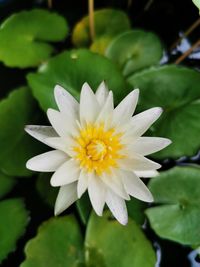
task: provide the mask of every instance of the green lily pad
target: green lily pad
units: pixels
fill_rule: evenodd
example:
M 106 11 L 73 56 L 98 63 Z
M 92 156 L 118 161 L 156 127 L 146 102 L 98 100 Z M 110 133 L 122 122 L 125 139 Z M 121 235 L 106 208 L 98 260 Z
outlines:
M 48 267 L 66 266 L 70 266 L 74 267 L 79 266 L 79 264 L 82 260 L 82 250 L 83 242 L 79 227 L 77 222 L 74 217 L 70 216 L 66 216 L 62 217 L 52 218 L 45 222 L 40 226 L 38 231 L 37 236 L 30 240 L 26 245 L 25 250 L 26 258 L 24 262 L 19 267 L 44 267 L 48 265 Z
M 15 178 L 14 180 L 13 177 L 8 176 L 2 173 L 0 173 L 0 198 L 4 197 L 5 195 L 11 191 L 14 186 L 16 182 Z
M 175 241 L 185 245 L 200 245 L 200 196 L 199 192 L 200 184 L 200 169 L 193 167 L 176 167 L 168 171 L 162 172 L 159 177 L 151 180 L 149 184 L 149 190 L 153 193 L 155 201 L 158 206 L 147 209 L 146 213 L 149 219 L 151 226 L 160 237 Z
M 127 76 L 137 71 L 159 63 L 162 57 L 163 53 L 163 49 L 160 41 L 158 37 L 154 33 L 150 32 L 146 32 L 142 30 L 134 30 L 125 32 L 117 36 L 110 44 L 107 48 L 105 53 L 108 58 L 119 65 L 122 70 L 124 76 Z
M 196 6 L 199 10 L 200 12 L 200 0 L 192 0 L 192 1 Z
M 59 187 L 52 187 L 50 184 L 50 179 L 52 175 L 53 174 L 45 173 L 40 173 L 37 179 L 36 184 L 36 188 L 43 201 L 48 205 L 50 206 L 48 207 L 54 208 L 55 203 L 58 192 Z
M 136 223 L 130 218 L 128 225 L 124 226 L 120 225 L 116 220 L 111 219 L 109 212 L 106 212 L 103 217 L 99 217 L 93 213 L 90 218 L 86 234 L 85 246 L 86 252 L 86 260 L 87 266 L 92 267 L 114 267 L 116 266 L 121 267 L 125 267 L 129 266 L 134 267 L 155 267 L 156 258 L 155 253 L 150 243 L 146 238 L 142 231 Z
M 13 15 L 6 19 L 1 26 L 0 31 L 0 60 L 4 62 L 4 64 L 10 67 L 19 67 L 21 68 L 38 66 L 42 62 L 50 57 L 54 49 L 52 45 L 51 45 L 46 42 L 55 42 L 63 40 L 66 36 L 68 32 L 68 27 L 66 22 L 64 18 L 56 13 L 52 13 L 46 10 L 38 9 L 28 11 L 23 11 Z
M 9 253 L 15 250 L 17 241 L 24 233 L 29 220 L 28 212 L 25 209 L 23 201 L 20 199 L 8 199 L 0 202 L 0 212 L 1 216 L 0 225 L 0 263 L 6 258 Z
M 111 42 L 112 42 L 113 38 L 116 38 L 112 36 L 106 36 L 106 35 L 96 40 L 91 44 L 90 49 L 92 51 L 100 54 L 105 55 L 105 53 L 106 49 Z
M 94 42 L 95 42 L 102 39 L 100 38 L 107 38 L 111 41 L 113 37 L 129 29 L 130 29 L 130 22 L 128 16 L 124 12 L 120 10 L 110 9 L 102 9 L 94 12 L 95 37 Z M 87 47 L 91 45 L 92 43 L 91 36 L 90 38 L 89 18 L 90 17 L 86 16 L 85 17 L 81 19 L 81 21 L 77 23 L 74 29 L 72 34 L 72 38 L 73 44 L 77 47 Z M 105 42 L 104 45 L 103 50 L 105 50 L 106 45 L 105 47 Z
M 131 198 L 131 200 L 126 202 L 129 218 L 133 219 L 135 222 L 141 225 L 144 223 L 145 219 L 144 210 L 146 209 L 147 205 L 146 203 L 134 198 Z
M 85 193 L 81 198 L 76 201 L 76 206 L 81 220 L 84 225 L 86 225 L 88 221 L 90 213 L 91 213 L 92 208 L 91 203 L 89 199 L 89 197 L 87 193 Z
M 0 149 L 1 147 L 0 156 L 0 168 L 2 172 L 8 175 L 13 176 L 27 176 L 31 174 L 31 171 L 28 171 L 25 166 L 27 160 L 32 157 L 41 152 L 41 147 L 44 147 L 38 142 L 33 140 L 24 130 L 24 125 L 36 122 L 36 117 L 38 117 L 38 113 L 35 113 L 36 104 L 30 93 L 29 89 L 25 87 L 22 87 L 10 93 L 8 97 L 0 102 Z
M 152 129 L 152 135 L 157 136 L 166 137 L 172 139 L 172 144 L 163 150 L 153 155 L 154 158 L 163 159 L 169 157 L 178 158 L 182 156 L 190 156 L 196 154 L 200 146 L 200 140 L 199 136 L 200 128 L 200 72 L 187 68 L 174 65 L 167 65 L 162 67 L 152 67 L 152 68 L 135 74 L 128 79 L 129 83 L 135 88 L 140 88 L 140 96 L 139 109 L 142 110 L 156 106 L 163 107 L 164 111 L 161 117 Z
M 35 97 L 39 102 L 41 106 L 45 111 L 51 107 L 56 108 L 53 91 L 56 84 L 58 84 L 62 86 L 70 92 L 74 97 L 79 98 L 80 91 L 82 86 L 84 82 L 88 82 L 90 86 L 95 90 L 101 82 L 105 80 L 110 90 L 114 90 L 113 91 L 115 95 L 115 100 L 120 101 L 127 93 L 127 85 L 122 75 L 114 64 L 104 57 L 91 52 L 85 49 L 79 50 L 73 50 L 69 52 L 64 52 L 52 58 L 45 64 L 39 69 L 38 73 L 34 73 L 28 74 L 28 81 L 31 88 Z

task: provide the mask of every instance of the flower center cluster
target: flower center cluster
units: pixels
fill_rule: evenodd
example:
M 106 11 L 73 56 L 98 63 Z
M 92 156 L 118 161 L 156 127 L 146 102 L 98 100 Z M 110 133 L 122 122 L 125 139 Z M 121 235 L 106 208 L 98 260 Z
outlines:
M 91 160 L 95 161 L 102 160 L 104 159 L 104 155 L 105 157 L 107 153 L 107 147 L 104 142 L 98 139 L 93 139 L 95 140 L 91 140 L 91 141 L 86 147 L 86 152 L 88 157 L 92 159 Z
M 110 172 L 111 167 L 118 167 L 117 159 L 123 158 L 122 150 L 123 146 L 120 141 L 122 134 L 120 133 L 116 133 L 115 129 L 111 129 L 105 130 L 103 125 L 95 126 L 97 125 L 87 125 L 85 128 L 80 130 L 79 136 L 75 138 L 77 145 L 73 148 L 76 153 L 76 158 L 80 163 L 80 167 L 85 168 L 87 172 L 95 171 L 99 176 L 104 172 Z

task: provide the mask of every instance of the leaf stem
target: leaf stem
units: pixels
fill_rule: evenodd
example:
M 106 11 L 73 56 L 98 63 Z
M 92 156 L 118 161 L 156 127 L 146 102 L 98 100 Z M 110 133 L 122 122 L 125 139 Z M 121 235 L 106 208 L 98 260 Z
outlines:
M 94 17 L 94 0 L 88 0 L 88 4 L 89 18 L 90 35 L 92 41 L 94 41 L 95 36 L 95 32 Z
M 183 34 L 184 35 L 180 37 L 171 45 L 170 50 L 172 50 L 180 43 L 182 39 L 190 35 L 200 24 L 200 18 L 198 18 Z
M 190 49 L 189 49 L 183 54 L 175 61 L 175 64 L 179 64 L 188 56 L 198 47 L 200 46 L 200 38 L 196 43 L 195 41 L 195 45 L 194 43 Z
M 52 7 L 52 0 L 47 0 L 48 2 L 48 8 L 51 9 Z

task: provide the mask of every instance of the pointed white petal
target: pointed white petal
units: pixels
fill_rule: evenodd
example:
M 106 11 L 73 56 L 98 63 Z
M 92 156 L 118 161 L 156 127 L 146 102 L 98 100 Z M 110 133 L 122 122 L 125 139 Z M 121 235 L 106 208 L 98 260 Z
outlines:
M 88 175 L 84 169 L 82 169 L 80 173 L 80 175 L 78 179 L 78 183 L 77 188 L 78 198 L 80 198 L 87 189 L 88 187 Z
M 64 152 L 57 150 L 53 150 L 39 155 L 34 157 L 27 161 L 26 166 L 28 169 L 36 171 L 47 172 L 51 172 L 56 171 L 67 159 L 68 161 L 68 156 Z
M 151 193 L 144 183 L 132 172 L 124 172 L 123 175 L 123 180 L 125 188 L 128 194 L 143 201 L 147 202 L 151 202 L 153 201 L 153 197 Z
M 160 150 L 171 144 L 171 140 L 165 138 L 153 137 L 139 137 L 134 144 L 130 144 L 130 146 L 128 146 L 130 153 L 134 152 L 135 153 L 141 154 L 145 156 L 149 154 L 151 154 Z
M 89 197 L 94 210 L 97 214 L 97 215 L 101 216 L 103 211 L 103 209 L 105 202 L 105 191 L 106 193 L 105 187 L 100 178 L 98 177 L 93 173 L 89 173 L 88 188 Z
M 139 89 L 135 89 L 124 98 L 118 106 L 114 109 L 113 116 L 113 124 L 116 125 L 123 123 L 123 124 L 130 120 L 135 110 L 138 100 L 139 93 Z
M 55 216 L 59 215 L 61 213 L 77 200 L 77 183 L 76 182 L 60 187 L 58 195 L 56 201 L 54 211 Z
M 106 196 L 106 203 L 111 211 L 113 215 L 122 225 L 126 225 L 128 222 L 128 217 L 126 205 L 124 200 L 111 191 L 109 190 L 108 189 Z
M 100 107 L 98 102 L 92 90 L 87 83 L 84 83 L 84 84 L 81 91 L 80 102 L 80 120 L 83 126 L 84 125 L 87 123 L 91 123 L 95 122 L 96 119 L 100 110 Z
M 109 125 L 110 125 L 111 121 L 114 108 L 113 99 L 113 93 L 110 91 L 105 103 L 102 108 L 97 118 L 96 123 L 97 124 L 103 123 L 105 128 Z
M 49 137 L 54 137 L 58 136 L 56 132 L 53 128 L 54 127 L 48 126 L 32 125 L 26 125 L 25 127 L 25 131 L 30 135 L 36 139 L 46 144 L 46 140 L 45 139 Z
M 70 159 L 60 166 L 57 170 L 53 175 L 50 182 L 52 186 L 62 186 L 73 182 L 77 180 L 78 180 L 79 175 L 80 173 L 80 169 L 78 164 L 75 160 L 71 159 Z
M 49 120 L 53 127 L 59 135 L 65 138 L 66 136 L 71 135 L 77 135 L 78 131 L 78 130 L 77 126 L 75 122 L 70 116 L 65 116 L 67 115 L 59 112 L 59 111 L 52 109 L 48 109 L 47 114 Z
M 151 170 L 149 171 L 134 171 L 134 172 L 138 177 L 147 178 L 155 177 L 159 175 L 159 172 L 155 170 Z
M 162 112 L 162 109 L 157 107 L 153 108 L 152 108 L 138 114 L 132 117 L 130 122 L 131 123 L 127 124 L 126 134 L 125 132 L 124 138 L 126 138 L 128 144 L 132 140 L 129 138 L 136 138 L 140 136 L 146 132 L 149 128 L 160 116 Z
M 118 160 L 119 165 L 122 169 L 130 171 L 146 171 L 153 170 L 157 169 L 161 167 L 161 165 L 144 157 L 140 155 L 135 155 L 131 158 L 126 158 Z
M 95 92 L 96 98 L 98 102 L 101 107 L 103 106 L 108 96 L 108 94 L 109 92 L 107 87 L 104 81 L 99 85 L 99 87 L 97 89 L 96 94 Z
M 121 197 L 122 198 L 128 200 L 130 200 L 130 198 L 126 191 L 125 192 L 124 186 L 121 179 L 120 175 L 116 173 L 112 172 L 110 175 L 105 173 L 100 176 L 102 177 L 100 177 L 105 184 L 106 185 L 108 186 L 110 190 L 111 190 Z
M 72 116 L 75 121 L 78 117 L 79 104 L 75 98 L 66 90 L 62 87 L 58 85 L 56 85 L 54 89 L 54 94 L 57 105 L 60 111 L 65 114 Z
M 64 137 L 66 138 L 56 137 L 48 138 L 45 140 L 47 145 L 48 145 L 54 148 L 62 151 L 66 153 L 71 157 L 75 155 L 75 153 L 73 149 L 73 146 L 74 148 L 76 144 L 73 138 L 68 135 L 68 136 Z

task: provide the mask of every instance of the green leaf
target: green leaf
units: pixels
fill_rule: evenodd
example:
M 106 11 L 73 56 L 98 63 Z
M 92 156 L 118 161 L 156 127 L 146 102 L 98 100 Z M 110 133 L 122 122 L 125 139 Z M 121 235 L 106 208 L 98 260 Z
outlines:
M 27 170 L 25 165 L 27 160 L 32 157 L 41 152 L 40 143 L 34 140 L 24 131 L 24 126 L 35 122 L 36 117 L 38 117 L 38 112 L 35 113 L 36 104 L 30 93 L 29 89 L 25 87 L 22 87 L 10 93 L 8 97 L 0 102 L 0 145 L 1 149 L 0 156 L 0 168 L 2 172 L 11 176 L 27 176 L 31 174 L 31 172 Z
M 88 82 L 93 89 L 96 89 L 100 83 L 104 80 L 106 81 L 110 90 L 113 90 L 117 101 L 123 98 L 123 96 L 127 94 L 127 85 L 122 75 L 119 71 L 114 64 L 104 57 L 91 52 L 85 49 L 79 50 L 73 50 L 69 52 L 64 52 L 52 58 L 45 64 L 39 69 L 38 73 L 32 73 L 28 75 L 28 82 L 32 89 L 34 95 L 39 102 L 42 108 L 46 110 L 51 107 L 52 108 L 56 108 L 53 91 L 56 84 L 58 84 L 62 86 L 78 99 L 80 92 L 82 86 L 84 82 Z
M 46 267 L 48 264 L 48 267 L 68 266 L 73 267 L 79 266 L 79 264 L 82 260 L 82 249 L 83 243 L 82 238 L 78 224 L 74 217 L 70 216 L 66 216 L 62 217 L 52 218 L 45 222 L 40 226 L 36 237 L 35 237 L 28 242 L 25 248 L 26 260 L 19 266 L 24 267 Z
M 199 192 L 200 184 L 200 169 L 192 167 L 176 167 L 168 171 L 162 172 L 159 177 L 151 180 L 149 184 L 149 189 L 153 194 L 155 199 L 155 203 L 159 204 L 159 206 L 153 207 L 146 210 L 146 213 L 150 221 L 151 226 L 160 237 L 175 241 L 185 245 L 200 245 L 200 196 Z
M 16 182 L 15 178 L 14 180 L 13 177 L 6 176 L 5 174 L 1 173 L 0 174 L 0 198 L 4 197 L 5 195 L 11 191 L 14 186 Z
M 200 13 L 200 0 L 192 0 L 192 1 L 196 6 L 199 10 Z
M 53 174 L 45 173 L 41 173 L 38 177 L 36 183 L 36 188 L 39 194 L 45 203 L 49 205 L 52 208 L 54 208 L 55 203 L 58 192 L 58 187 L 52 187 L 50 184 L 50 179 L 52 175 Z
M 4 200 L 0 202 L 0 212 L 1 216 L 0 225 L 0 263 L 6 258 L 9 253 L 15 250 L 16 245 L 17 241 L 24 233 L 29 220 L 28 212 L 25 209 L 23 201 L 20 199 L 7 199 L 9 200 Z
M 158 37 L 153 33 L 140 30 L 134 30 L 125 32 L 117 36 L 110 44 L 107 48 L 105 55 L 119 65 L 123 72 L 123 76 L 127 76 L 137 71 L 148 67 L 152 65 L 158 64 L 163 54 L 163 51 L 161 43 Z
M 112 42 L 113 38 L 116 38 L 113 36 L 108 36 L 106 35 L 96 40 L 91 44 L 90 49 L 92 51 L 100 54 L 105 55 L 105 53 L 106 49 L 111 42 Z
M 66 36 L 68 31 L 68 27 L 64 18 L 55 13 L 51 13 L 48 11 L 40 9 L 36 9 L 29 11 L 23 11 L 18 13 L 11 16 L 1 25 L 0 32 L 0 60 L 4 62 L 7 66 L 12 67 L 19 67 L 21 68 L 38 66 L 42 62 L 50 57 L 54 49 L 52 45 L 51 45 L 46 42 L 55 42 L 63 40 Z
M 129 19 L 125 13 L 119 10 L 111 9 L 102 9 L 94 12 L 95 37 L 93 41 L 96 42 L 101 42 L 101 51 L 104 51 L 108 43 L 105 42 L 105 43 L 100 40 L 105 40 L 105 38 L 112 40 L 114 36 L 118 35 L 118 34 L 130 29 L 130 23 Z M 92 43 L 90 35 L 89 21 L 89 17 L 87 16 L 80 20 L 82 21 L 77 23 L 73 31 L 72 36 L 72 40 L 75 46 L 78 47 L 86 47 L 90 45 Z M 102 46 L 103 42 L 105 44 Z
M 88 194 L 86 192 L 81 198 L 76 201 L 76 206 L 80 217 L 82 222 L 83 222 L 84 225 L 86 225 L 89 218 L 89 216 L 91 212 L 92 209 Z
M 133 198 L 131 198 L 131 200 L 126 202 L 129 217 L 133 219 L 136 222 L 141 225 L 144 223 L 145 218 L 144 211 L 146 207 L 146 203 L 143 202 L 137 199 Z
M 165 149 L 153 155 L 156 158 L 163 159 L 167 157 L 179 158 L 184 155 L 189 156 L 194 155 L 200 147 L 200 137 L 199 139 L 200 125 L 198 122 L 200 121 L 200 73 L 191 69 L 174 65 L 168 65 L 161 67 L 155 67 L 136 74 L 127 79 L 134 88 L 140 88 L 140 104 L 139 109 L 142 110 L 156 106 L 163 107 L 164 111 L 160 119 L 152 128 L 152 135 L 170 138 L 173 143 Z
M 103 217 L 99 217 L 93 213 L 90 219 L 87 230 L 85 243 L 86 253 L 86 262 L 88 267 L 125 267 L 129 266 L 134 267 L 155 267 L 156 258 L 155 254 L 149 241 L 148 241 L 139 227 L 132 219 L 129 219 L 128 225 L 124 226 L 120 225 L 116 220 L 112 220 L 108 212 L 103 215 Z

